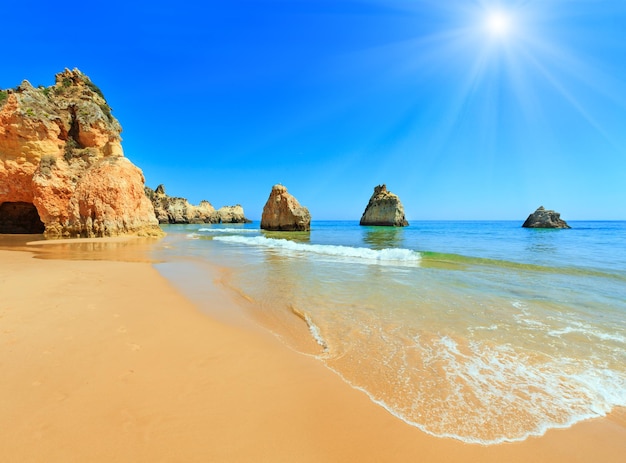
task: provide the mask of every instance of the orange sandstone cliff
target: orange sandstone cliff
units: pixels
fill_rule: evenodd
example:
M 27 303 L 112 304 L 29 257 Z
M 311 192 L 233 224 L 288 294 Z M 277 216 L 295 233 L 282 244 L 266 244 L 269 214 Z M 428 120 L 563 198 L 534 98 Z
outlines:
M 124 156 L 121 144 L 121 126 L 114 117 L 102 93 L 89 78 L 76 69 L 66 71 L 57 74 L 54 86 L 34 88 L 27 80 L 14 89 L 0 90 L 0 233 L 44 233 L 49 237 L 78 237 L 111 236 L 123 234 L 161 235 L 151 202 L 144 194 L 144 178 L 142 172 Z

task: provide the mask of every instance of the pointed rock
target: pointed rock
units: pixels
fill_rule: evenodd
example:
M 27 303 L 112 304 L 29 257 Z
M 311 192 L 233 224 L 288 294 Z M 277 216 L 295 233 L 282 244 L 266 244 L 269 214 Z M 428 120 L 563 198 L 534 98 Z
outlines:
M 311 217 L 307 208 L 300 205 L 296 198 L 287 192 L 287 188 L 278 184 L 273 186 L 272 190 L 263 210 L 261 222 L 261 229 L 279 231 L 306 231 L 310 230 Z
M 368 203 L 360 221 L 360 225 L 389 226 L 403 227 L 409 225 L 406 219 L 403 206 L 398 196 L 388 191 L 385 184 L 374 187 L 374 192 Z
M 524 228 L 554 228 L 567 229 L 571 228 L 565 221 L 560 218 L 560 213 L 556 212 L 553 210 L 547 210 L 541 205 L 534 213 L 530 214 L 522 226 Z

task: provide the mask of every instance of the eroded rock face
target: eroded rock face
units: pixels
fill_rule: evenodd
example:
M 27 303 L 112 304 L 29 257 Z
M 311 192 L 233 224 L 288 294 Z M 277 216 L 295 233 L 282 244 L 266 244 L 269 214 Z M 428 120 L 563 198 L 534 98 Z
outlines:
M 144 193 L 144 178 L 142 172 L 125 157 L 121 145 L 121 126 L 111 114 L 111 110 L 99 89 L 80 70 L 67 70 L 56 75 L 55 86 L 34 88 L 27 80 L 15 89 L 0 91 L 0 203 L 18 203 L 33 204 L 44 227 L 44 233 L 50 237 L 78 237 L 111 236 L 123 234 L 162 235 L 152 206 Z
M 282 185 L 274 185 L 263 210 L 261 222 L 261 228 L 266 230 L 285 231 L 306 231 L 310 230 L 311 217 L 307 208 L 300 205 L 296 198 L 287 192 L 287 188 Z
M 225 206 L 217 210 L 206 200 L 200 202 L 198 206 L 191 205 L 187 199 L 179 197 L 171 197 L 166 194 L 164 185 L 159 185 L 154 191 L 146 186 L 145 191 L 146 196 L 151 200 L 159 223 L 181 224 L 200 223 L 247 223 L 251 221 L 244 217 L 244 210 L 240 205 L 232 206 Z
M 565 221 L 560 218 L 560 213 L 556 212 L 553 210 L 547 210 L 541 205 L 534 213 L 530 214 L 522 226 L 525 228 L 552 228 L 567 229 L 571 228 Z
M 360 221 L 360 225 L 381 226 L 390 226 L 403 227 L 409 225 L 405 218 L 405 214 L 403 206 L 398 196 L 388 191 L 385 184 L 374 187 L 374 192 L 367 205 Z
M 219 223 L 247 223 L 251 222 L 249 219 L 245 218 L 244 213 L 243 207 L 240 205 L 236 205 L 234 206 L 224 206 L 217 210 L 217 214 L 219 218 Z

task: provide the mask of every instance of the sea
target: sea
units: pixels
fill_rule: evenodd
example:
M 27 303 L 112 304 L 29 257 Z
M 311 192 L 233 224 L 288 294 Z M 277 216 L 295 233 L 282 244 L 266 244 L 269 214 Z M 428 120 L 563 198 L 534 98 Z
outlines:
M 211 305 L 202 289 L 217 281 L 207 265 L 223 269 L 219 282 L 241 302 L 241 310 L 290 347 L 315 358 L 391 414 L 429 434 L 484 445 L 517 441 L 626 408 L 626 221 L 571 221 L 572 229 L 523 229 L 519 221 L 416 221 L 403 228 L 361 226 L 355 221 L 313 221 L 310 232 L 263 232 L 257 223 L 237 225 L 165 225 L 167 236 L 153 252 L 159 271 L 188 295 Z

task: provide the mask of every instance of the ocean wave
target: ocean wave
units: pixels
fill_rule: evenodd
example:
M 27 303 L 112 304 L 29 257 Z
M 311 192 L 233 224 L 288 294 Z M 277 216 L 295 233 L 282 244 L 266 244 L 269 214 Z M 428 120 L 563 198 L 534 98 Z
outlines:
M 241 228 L 199 228 L 198 232 L 208 233 L 229 234 L 236 234 L 259 233 L 259 229 Z
M 328 257 L 381 265 L 419 266 L 421 257 L 418 252 L 407 249 L 388 249 L 376 250 L 368 248 L 333 245 L 310 244 L 300 243 L 284 239 L 267 238 L 263 236 L 247 237 L 233 235 L 215 237 L 214 240 L 229 243 L 233 243 L 266 248 L 293 254 L 313 254 Z

